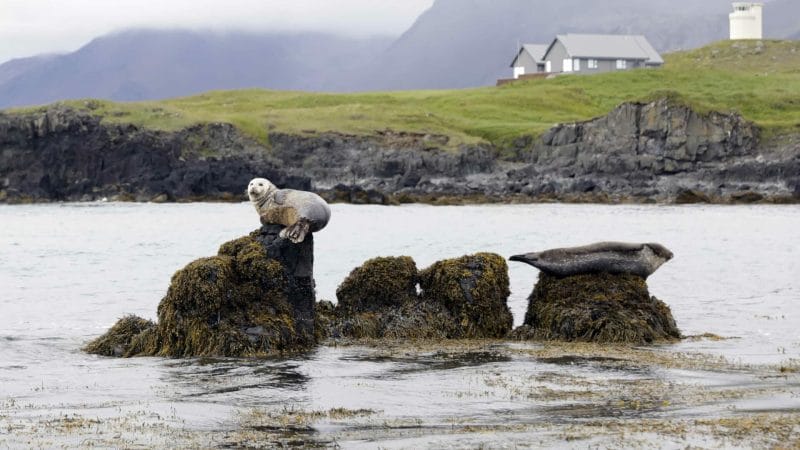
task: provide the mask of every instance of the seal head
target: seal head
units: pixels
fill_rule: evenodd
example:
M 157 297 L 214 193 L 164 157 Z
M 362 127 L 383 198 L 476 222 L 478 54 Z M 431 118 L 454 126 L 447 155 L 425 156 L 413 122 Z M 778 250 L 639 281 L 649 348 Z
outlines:
M 509 260 L 527 263 L 547 273 L 561 277 L 590 273 L 604 272 L 618 274 L 631 274 L 646 278 L 656 271 L 661 265 L 673 258 L 673 253 L 661 244 L 650 243 L 601 242 L 585 246 L 566 248 L 561 248 L 512 256 Z
M 248 197 L 253 204 L 264 203 L 278 190 L 277 187 L 268 180 L 264 178 L 255 178 L 249 182 L 247 190 Z

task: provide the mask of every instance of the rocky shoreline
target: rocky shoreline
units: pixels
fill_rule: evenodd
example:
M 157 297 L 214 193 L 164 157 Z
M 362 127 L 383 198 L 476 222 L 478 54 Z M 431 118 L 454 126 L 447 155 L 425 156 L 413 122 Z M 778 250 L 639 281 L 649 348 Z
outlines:
M 244 201 L 242 188 L 253 175 L 265 176 L 281 187 L 313 190 L 331 202 L 366 204 L 426 203 L 435 204 L 565 202 L 618 203 L 792 203 L 800 202 L 800 134 L 762 140 L 759 129 L 738 114 L 700 113 L 664 98 L 650 103 L 624 103 L 606 116 L 583 122 L 557 125 L 539 138 L 522 137 L 503 150 L 487 145 L 469 145 L 450 150 L 447 137 L 384 130 L 369 136 L 323 133 L 302 135 L 268 132 L 268 144 L 255 140 L 227 123 L 198 124 L 176 132 L 156 131 L 128 124 L 112 124 L 88 113 L 56 105 L 27 113 L 0 113 L 0 203 L 100 200 L 170 202 L 199 201 Z

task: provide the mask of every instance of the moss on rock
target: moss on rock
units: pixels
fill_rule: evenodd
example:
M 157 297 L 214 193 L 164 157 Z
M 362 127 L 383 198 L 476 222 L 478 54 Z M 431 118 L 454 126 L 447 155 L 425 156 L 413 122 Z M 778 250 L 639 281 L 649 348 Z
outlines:
M 627 274 L 586 274 L 561 278 L 542 273 L 529 299 L 529 304 L 524 323 L 513 335 L 519 338 L 553 340 L 643 344 L 681 338 L 669 307 L 665 303 L 650 295 L 645 280 L 639 276 Z
M 88 343 L 84 348 L 85 352 L 106 356 L 113 356 L 118 357 L 129 356 L 132 347 L 137 347 L 141 345 L 142 339 L 142 335 L 152 336 L 155 323 L 151 321 L 133 315 L 129 315 L 122 318 L 103 335 Z
M 503 257 L 490 253 L 479 253 L 437 262 L 420 273 L 420 284 L 422 291 L 422 298 L 430 302 L 439 302 L 450 311 L 459 325 L 459 338 L 502 338 L 512 329 L 513 317 L 506 303 L 510 293 L 509 288 L 508 267 Z
M 356 312 L 373 311 L 389 307 L 397 307 L 416 297 L 417 268 L 413 258 L 406 256 L 398 257 L 380 257 L 368 260 L 361 266 L 354 269 L 346 278 L 337 289 L 336 294 L 339 306 L 350 312 Z

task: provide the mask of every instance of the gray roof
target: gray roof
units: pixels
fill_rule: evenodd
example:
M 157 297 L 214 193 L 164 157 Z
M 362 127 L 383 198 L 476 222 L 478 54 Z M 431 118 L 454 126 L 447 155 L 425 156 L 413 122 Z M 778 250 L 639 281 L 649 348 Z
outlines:
M 648 64 L 663 64 L 663 59 L 643 35 L 611 35 L 589 34 L 565 34 L 557 35 L 553 43 L 560 40 L 566 48 L 569 55 L 574 58 L 627 59 L 645 60 Z M 547 51 L 549 51 L 553 44 L 550 44 Z
M 527 51 L 531 56 L 537 63 L 543 61 L 546 53 L 550 45 L 544 44 L 523 44 L 513 61 L 512 60 L 511 66 L 513 67 L 522 51 Z

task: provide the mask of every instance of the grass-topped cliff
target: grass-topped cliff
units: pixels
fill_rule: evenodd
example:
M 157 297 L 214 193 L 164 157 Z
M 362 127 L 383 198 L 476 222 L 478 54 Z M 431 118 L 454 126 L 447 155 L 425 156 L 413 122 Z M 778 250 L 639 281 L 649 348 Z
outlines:
M 104 101 L 71 101 L 66 103 L 79 109 L 90 109 L 108 121 L 132 123 L 155 129 L 174 130 L 199 122 L 230 122 L 265 143 L 269 131 L 308 134 L 329 131 L 352 134 L 374 134 L 378 129 L 447 135 L 451 144 L 486 142 L 501 145 L 523 135 L 538 135 L 557 123 L 583 120 L 605 114 L 622 102 L 645 100 L 667 96 L 701 111 L 736 111 L 759 125 L 769 135 L 800 131 L 800 41 L 726 41 L 695 50 L 665 55 L 665 67 L 655 70 L 639 70 L 588 76 L 568 76 L 519 82 L 504 86 L 460 90 L 416 91 L 347 94 L 326 94 L 261 90 L 216 91 L 196 96 L 159 101 L 120 103 Z

